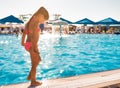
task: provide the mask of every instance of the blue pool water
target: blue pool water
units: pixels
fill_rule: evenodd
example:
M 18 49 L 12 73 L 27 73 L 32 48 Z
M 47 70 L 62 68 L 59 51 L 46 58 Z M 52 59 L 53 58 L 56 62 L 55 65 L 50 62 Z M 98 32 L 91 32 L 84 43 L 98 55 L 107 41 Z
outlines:
M 94 73 L 97 72 L 109 70 L 118 69 L 120 68 L 120 35 L 102 34 L 82 34 L 80 35 L 71 35 L 63 37 L 59 37 L 41 36 L 39 44 L 39 48 L 42 59 L 42 63 L 38 66 L 37 71 L 37 79 L 41 80 L 46 79 L 59 78 L 63 77 L 74 76 L 84 74 Z M 24 50 L 20 43 L 21 43 L 21 36 L 17 37 L 14 35 L 0 35 L 0 85 L 11 84 L 26 82 L 27 82 L 26 78 L 29 72 L 31 65 L 29 53 Z

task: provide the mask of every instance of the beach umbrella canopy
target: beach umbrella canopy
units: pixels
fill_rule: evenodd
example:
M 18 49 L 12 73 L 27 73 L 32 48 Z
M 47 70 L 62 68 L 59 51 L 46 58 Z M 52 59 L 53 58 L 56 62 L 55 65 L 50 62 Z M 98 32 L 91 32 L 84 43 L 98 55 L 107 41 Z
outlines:
M 60 18 L 60 20 L 61 20 L 68 23 L 68 24 L 72 24 L 72 22 L 63 18 Z
M 0 21 L 0 25 L 2 23 L 1 19 Z
M 100 21 L 96 22 L 96 24 L 103 24 L 107 25 L 116 24 L 120 24 L 120 22 L 118 22 L 118 21 L 113 19 L 109 17 L 109 18 L 104 19 Z
M 14 23 L 25 23 L 21 20 L 20 20 L 16 17 L 12 15 L 8 16 L 2 19 L 0 19 L 0 23 L 4 23 L 3 24 L 7 22 Z
M 81 20 L 80 20 L 74 23 L 77 24 L 86 24 L 84 25 L 90 24 L 94 24 L 96 22 L 89 20 L 91 19 L 85 18 Z
M 59 20 L 55 20 L 54 22 L 53 20 L 53 25 L 67 25 L 69 24 L 65 21 Z

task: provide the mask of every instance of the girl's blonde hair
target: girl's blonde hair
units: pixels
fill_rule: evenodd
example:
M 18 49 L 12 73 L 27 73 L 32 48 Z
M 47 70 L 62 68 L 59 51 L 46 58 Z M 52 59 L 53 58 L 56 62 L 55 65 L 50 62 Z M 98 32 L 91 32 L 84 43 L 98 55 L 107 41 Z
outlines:
M 44 17 L 46 21 L 47 20 L 49 19 L 49 14 L 47 10 L 43 7 L 42 7 L 39 9 L 38 10 L 33 16 L 39 16 L 41 13 Z

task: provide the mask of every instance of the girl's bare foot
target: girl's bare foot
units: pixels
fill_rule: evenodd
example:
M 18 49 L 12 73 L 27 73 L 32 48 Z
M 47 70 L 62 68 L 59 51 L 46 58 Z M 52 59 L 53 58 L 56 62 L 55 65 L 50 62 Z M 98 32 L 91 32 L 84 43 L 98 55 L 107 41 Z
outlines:
M 42 82 L 34 81 L 32 81 L 31 84 L 31 86 L 38 86 L 42 85 Z

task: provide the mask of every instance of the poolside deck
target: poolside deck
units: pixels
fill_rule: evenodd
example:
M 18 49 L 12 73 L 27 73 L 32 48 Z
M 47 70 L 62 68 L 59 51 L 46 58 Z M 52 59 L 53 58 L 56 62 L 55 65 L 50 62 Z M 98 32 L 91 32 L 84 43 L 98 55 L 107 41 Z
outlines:
M 102 72 L 90 74 L 83 75 L 71 77 L 65 78 L 54 79 L 48 80 L 42 80 L 43 84 L 41 86 L 35 87 L 29 87 L 30 83 L 29 82 L 27 83 L 16 84 L 3 86 L 0 86 L 0 88 L 102 88 L 100 87 L 105 88 L 120 88 L 120 69 L 116 70 L 114 70 Z

